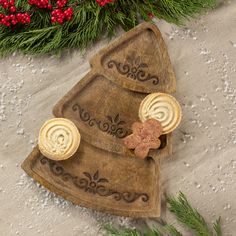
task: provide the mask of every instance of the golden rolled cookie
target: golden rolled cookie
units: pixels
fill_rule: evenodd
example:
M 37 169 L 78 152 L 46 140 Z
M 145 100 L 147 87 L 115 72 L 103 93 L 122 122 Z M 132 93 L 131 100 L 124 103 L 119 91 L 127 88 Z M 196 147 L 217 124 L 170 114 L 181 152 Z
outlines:
M 166 134 L 172 132 L 179 124 L 181 120 L 182 116 L 182 112 L 181 107 L 177 100 L 172 96 L 168 94 L 164 93 L 152 93 L 145 97 L 141 103 L 139 109 L 139 117 L 142 122 L 143 122 L 151 118 L 153 118 L 157 120 L 161 123 L 163 130 L 163 134 Z
M 40 152 L 45 156 L 50 159 L 55 160 L 64 160 L 70 158 L 77 150 L 79 146 L 81 137 L 78 129 L 75 124 L 71 121 L 67 119 L 61 118 L 55 118 L 49 120 L 44 123 L 40 130 L 39 135 L 38 144 Z

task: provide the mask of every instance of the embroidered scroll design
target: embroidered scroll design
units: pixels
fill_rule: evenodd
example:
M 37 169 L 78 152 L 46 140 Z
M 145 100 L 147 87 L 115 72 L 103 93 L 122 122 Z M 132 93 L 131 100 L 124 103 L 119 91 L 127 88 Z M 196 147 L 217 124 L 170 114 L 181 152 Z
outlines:
M 79 103 L 75 103 L 72 107 L 72 109 L 74 112 L 78 112 L 81 120 L 84 122 L 86 122 L 90 127 L 95 126 L 100 130 L 103 132 L 109 133 L 108 134 L 121 139 L 128 135 L 128 131 L 123 127 L 122 127 L 126 122 L 122 120 L 121 119 L 119 114 L 117 114 L 114 118 L 111 116 L 106 116 L 106 121 L 97 120 L 96 118 L 92 117 L 92 115 L 78 104 Z
M 54 175 L 61 178 L 64 182 L 71 181 L 76 187 L 85 191 L 86 192 L 103 197 L 107 197 L 112 196 L 114 200 L 119 201 L 123 201 L 127 203 L 131 203 L 137 201 L 135 200 L 140 199 L 144 202 L 148 202 L 149 198 L 148 194 L 144 193 L 130 192 L 121 192 L 111 189 L 104 185 L 109 182 L 109 180 L 105 178 L 100 178 L 100 175 L 98 170 L 93 174 L 92 174 L 88 172 L 83 172 L 84 177 L 81 177 L 75 176 L 65 171 L 63 167 L 57 163 L 44 157 L 41 157 L 40 162 L 43 165 L 48 165 L 50 170 L 52 173 Z
M 131 79 L 140 81 L 141 82 L 152 81 L 153 85 L 157 85 L 159 83 L 159 79 L 158 76 L 154 75 L 152 75 L 146 71 L 144 70 L 148 69 L 148 64 L 142 62 L 140 56 L 136 56 L 135 53 L 133 53 L 126 57 L 126 59 L 127 63 L 124 63 L 118 62 L 115 60 L 111 60 L 107 63 L 107 67 L 110 69 L 114 68 L 114 66 L 115 66 L 118 72 L 123 75 L 126 75 L 127 78 L 131 78 Z

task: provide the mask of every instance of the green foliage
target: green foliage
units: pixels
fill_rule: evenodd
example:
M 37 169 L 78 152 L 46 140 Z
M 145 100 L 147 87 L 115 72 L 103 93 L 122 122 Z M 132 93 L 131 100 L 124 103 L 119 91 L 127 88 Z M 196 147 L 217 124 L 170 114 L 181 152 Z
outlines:
M 182 224 L 193 232 L 193 235 L 200 236 L 222 236 L 222 234 L 220 222 L 220 218 L 213 224 L 213 228 L 214 232 L 211 230 L 204 219 L 197 210 L 192 207 L 183 193 L 180 192 L 178 198 L 168 198 L 167 201 L 169 206 L 169 210 L 176 216 L 177 220 L 181 222 Z M 151 229 L 150 228 L 144 233 L 135 229 L 124 228 L 122 229 L 118 229 L 110 225 L 106 225 L 104 228 L 106 231 L 106 236 L 184 236 L 172 225 L 166 224 L 160 229 L 155 228 Z
M 168 225 L 168 224 L 164 227 L 166 231 L 166 232 L 173 236 L 182 236 L 182 234 L 172 225 Z
M 191 229 L 196 232 L 196 235 L 201 236 L 207 236 L 212 234 L 206 222 L 203 217 L 199 214 L 197 210 L 191 207 L 189 203 L 183 193 L 180 193 L 180 194 L 177 201 L 175 198 L 169 198 L 168 200 L 169 206 L 170 204 L 169 210 L 174 213 L 178 220 L 183 223 Z
M 5 55 L 18 50 L 24 53 L 35 54 L 43 54 L 51 52 L 55 53 L 64 49 L 77 48 L 84 49 L 91 43 L 98 39 L 101 34 L 106 34 L 108 37 L 114 35 L 116 28 L 120 25 L 124 30 L 128 30 L 137 25 L 140 19 L 149 21 L 148 13 L 151 13 L 158 18 L 161 18 L 169 22 L 177 24 L 182 24 L 184 19 L 197 14 L 204 10 L 214 7 L 217 0 L 146 0 L 118 0 L 103 7 L 100 7 L 95 0 L 69 0 L 69 5 L 73 5 L 74 11 L 74 15 L 71 21 L 66 22 L 62 25 L 57 24 L 52 25 L 50 18 L 50 11 L 43 9 L 39 9 L 28 5 L 27 0 L 16 0 L 16 5 L 22 12 L 27 11 L 31 13 L 31 23 L 26 26 L 17 26 L 8 28 L 4 26 L 0 26 L 0 55 Z M 0 8 L 0 12 L 4 12 L 4 10 Z
M 104 228 L 109 236 L 141 236 L 141 234 L 138 230 L 134 229 L 125 228 L 121 229 L 118 229 L 110 225 L 105 225 Z
M 214 235 L 212 231 L 207 224 L 205 220 L 196 209 L 192 208 L 190 204 L 185 196 L 181 191 L 177 199 L 173 198 L 168 198 L 167 201 L 169 205 L 169 210 L 176 216 L 178 220 L 184 224 L 186 226 L 195 232 L 195 235 L 200 236 L 207 236 Z M 221 235 L 220 219 L 218 219 L 214 225 L 214 228 L 217 236 Z
M 216 236 L 222 236 L 221 224 L 220 223 L 220 218 L 218 218 L 214 224 L 213 225 L 213 226 L 215 233 Z

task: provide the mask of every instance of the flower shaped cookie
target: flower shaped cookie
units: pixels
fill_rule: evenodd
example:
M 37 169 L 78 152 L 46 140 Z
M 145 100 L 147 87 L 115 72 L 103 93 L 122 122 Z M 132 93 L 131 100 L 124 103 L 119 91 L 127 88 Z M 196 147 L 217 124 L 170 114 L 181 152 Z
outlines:
M 133 123 L 132 128 L 133 134 L 130 135 L 124 138 L 124 142 L 125 146 L 129 149 L 134 149 L 134 152 L 137 157 L 143 159 L 148 156 L 149 149 L 156 149 L 160 147 L 161 142 L 159 138 L 162 133 L 162 128 L 161 124 L 158 120 L 154 119 L 148 119 L 143 123 L 137 122 Z

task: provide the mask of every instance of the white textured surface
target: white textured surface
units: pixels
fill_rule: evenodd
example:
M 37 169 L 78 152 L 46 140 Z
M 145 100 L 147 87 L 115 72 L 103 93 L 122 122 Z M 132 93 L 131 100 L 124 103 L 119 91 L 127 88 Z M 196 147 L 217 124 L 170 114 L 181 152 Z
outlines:
M 162 32 L 168 48 L 177 78 L 178 89 L 176 95 L 183 108 L 183 121 L 179 129 L 174 133 L 174 152 L 173 156 L 163 161 L 162 170 L 162 187 L 164 192 L 175 194 L 180 190 L 184 192 L 192 203 L 206 218 L 210 222 L 218 216 L 222 216 L 224 235 L 235 235 L 236 228 L 236 86 L 236 1 L 225 4 L 197 21 L 190 22 L 187 27 L 181 29 L 161 21 L 157 23 Z M 21 171 L 20 165 L 35 144 L 39 128 L 45 120 L 52 117 L 51 112 L 52 107 L 89 69 L 88 59 L 100 48 L 108 43 L 104 39 L 91 48 L 88 53 L 83 56 L 76 52 L 59 60 L 54 57 L 39 58 L 14 55 L 0 61 L 0 211 L 0 235 L 19 235 L 30 236 L 34 235 L 59 236 L 85 235 L 90 236 L 99 235 L 99 226 L 105 222 L 115 222 L 122 225 L 133 224 L 138 222 L 122 218 L 95 212 L 74 205 L 57 197 L 35 183 Z M 167 213 L 163 212 L 163 217 L 169 221 L 173 218 Z

